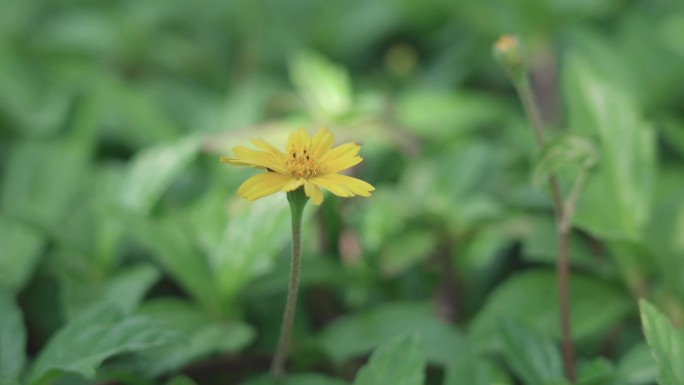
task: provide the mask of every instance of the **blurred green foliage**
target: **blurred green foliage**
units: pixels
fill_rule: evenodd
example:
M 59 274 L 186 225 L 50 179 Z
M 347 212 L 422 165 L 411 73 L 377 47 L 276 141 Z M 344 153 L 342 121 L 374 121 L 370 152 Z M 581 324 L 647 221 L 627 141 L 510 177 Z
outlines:
M 559 335 L 554 273 L 555 239 L 551 202 L 540 180 L 557 171 L 564 191 L 570 189 L 578 165 L 594 161 L 578 203 L 572 238 L 572 321 L 581 384 L 612 385 L 681 384 L 681 326 L 684 319 L 684 2 L 673 0 L 316 1 L 304 0 L 169 1 L 1 0 L 0 5 L 0 385 L 113 383 L 128 384 L 271 384 L 266 372 L 277 338 L 289 267 L 289 215 L 284 195 L 249 203 L 235 196 L 238 185 L 253 172 L 225 167 L 217 159 L 252 136 L 282 142 L 292 129 L 329 127 L 340 140 L 362 142 L 364 162 L 352 171 L 378 188 L 370 199 L 326 199 L 320 210 L 306 209 L 302 287 L 287 383 L 302 385 L 395 383 L 460 385 L 564 383 L 557 356 Z M 539 152 L 512 86 L 490 55 L 492 43 L 503 33 L 516 33 L 527 46 L 535 92 L 556 145 Z M 638 297 L 646 297 L 655 305 L 641 305 L 646 337 L 640 332 Z

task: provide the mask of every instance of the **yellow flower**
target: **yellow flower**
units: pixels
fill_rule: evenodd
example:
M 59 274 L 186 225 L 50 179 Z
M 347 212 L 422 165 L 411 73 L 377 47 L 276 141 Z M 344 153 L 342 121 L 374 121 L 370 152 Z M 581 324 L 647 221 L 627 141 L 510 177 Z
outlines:
M 362 158 L 358 154 L 361 146 L 352 142 L 332 148 L 334 135 L 323 127 L 311 139 L 303 128 L 291 133 L 284 153 L 262 139 L 252 139 L 251 142 L 262 151 L 240 146 L 232 148 L 236 158 L 221 157 L 222 162 L 239 166 L 249 166 L 268 170 L 248 179 L 239 187 L 238 194 L 251 201 L 279 192 L 289 192 L 303 186 L 305 193 L 316 206 L 324 200 L 321 187 L 340 197 L 351 197 L 357 195 L 369 197 L 371 191 L 375 190 L 373 186 L 359 179 L 337 173 L 361 162 Z

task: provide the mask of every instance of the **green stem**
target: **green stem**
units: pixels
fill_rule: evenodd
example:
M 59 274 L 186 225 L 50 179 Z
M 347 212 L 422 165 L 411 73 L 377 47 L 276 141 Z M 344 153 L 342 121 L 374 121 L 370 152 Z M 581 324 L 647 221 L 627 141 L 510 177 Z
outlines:
M 570 227 L 559 225 L 557 231 L 557 242 L 558 246 L 557 253 L 557 262 L 556 266 L 557 274 L 557 284 L 562 342 L 562 348 L 565 372 L 567 379 L 574 383 L 575 379 L 574 354 L 574 349 L 571 337 L 570 312 L 569 275 L 569 253 Z M 560 222 L 566 222 L 563 218 Z
M 556 265 L 560 323 L 562 343 L 563 358 L 566 377 L 573 383 L 575 379 L 574 350 L 571 337 L 570 312 L 569 277 L 570 272 L 569 265 L 569 240 L 571 232 L 571 218 L 579 189 L 579 187 L 573 189 L 568 205 L 564 206 L 558 180 L 555 175 L 551 175 L 549 179 L 557 230 L 557 260 Z M 543 122 L 527 76 L 525 76 L 518 81 L 513 81 L 534 131 L 536 142 L 541 150 L 545 143 Z M 576 186 L 582 186 L 579 180 Z
M 571 221 L 574 214 L 579 195 L 584 184 L 586 177 L 586 171 L 583 169 L 581 169 L 574 182 L 571 190 L 566 200 L 564 207 L 564 218 L 565 222 L 561 223 L 561 227 L 568 228 L 568 231 L 571 227 Z
M 535 135 L 535 139 L 540 149 L 544 146 L 545 142 L 543 125 L 543 121 L 533 94 L 528 78 L 526 76 L 519 81 L 514 82 L 526 113 L 530 121 Z
M 514 82 L 525 110 L 534 132 L 536 141 L 540 151 L 545 144 L 545 140 L 543 122 L 528 79 L 525 77 L 518 82 Z M 555 175 L 551 175 L 550 182 L 554 211 L 558 221 L 563 215 L 563 209 L 562 198 L 558 181 Z
M 301 259 L 301 225 L 303 212 L 307 199 L 301 188 L 286 194 L 290 205 L 292 221 L 292 255 L 290 276 L 286 306 L 284 312 L 279 341 L 271 366 L 271 372 L 275 378 L 283 378 L 285 374 L 284 365 L 288 354 L 296 308 L 299 282 Z

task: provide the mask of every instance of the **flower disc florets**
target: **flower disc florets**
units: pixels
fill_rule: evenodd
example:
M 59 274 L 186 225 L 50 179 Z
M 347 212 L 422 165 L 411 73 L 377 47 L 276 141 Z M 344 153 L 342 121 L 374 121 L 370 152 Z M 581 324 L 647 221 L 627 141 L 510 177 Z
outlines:
M 308 153 L 308 149 L 305 147 L 300 151 L 293 147 L 290 150 L 286 159 L 286 166 L 290 174 L 293 177 L 297 179 L 310 179 L 325 173 L 314 158 Z

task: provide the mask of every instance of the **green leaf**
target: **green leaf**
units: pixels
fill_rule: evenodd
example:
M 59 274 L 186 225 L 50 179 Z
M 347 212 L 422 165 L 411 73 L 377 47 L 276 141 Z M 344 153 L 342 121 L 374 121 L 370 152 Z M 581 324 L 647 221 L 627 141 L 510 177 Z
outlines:
M 11 294 L 0 288 L 0 385 L 14 385 L 19 384 L 19 379 L 26 360 L 26 332 L 21 311 L 15 302 Z
M 284 260 L 287 262 L 287 274 L 289 274 L 289 254 L 284 258 L 280 258 L 283 250 L 288 249 L 291 241 L 290 218 L 290 211 L 284 194 L 278 194 L 260 199 L 256 202 L 250 202 L 235 196 L 231 199 L 224 188 L 216 186 L 188 209 L 187 214 L 176 218 L 189 233 L 184 237 L 198 247 L 197 254 L 211 266 L 212 279 L 216 283 L 215 294 L 224 310 L 236 305 L 236 295 L 244 290 L 245 286 L 256 279 L 263 278 L 273 271 L 274 263 Z M 308 219 L 315 210 L 305 209 L 303 225 L 307 226 Z
M 391 303 L 377 306 L 370 310 L 359 311 L 337 320 L 328 326 L 319 337 L 321 347 L 332 360 L 339 363 L 347 360 L 353 357 L 365 354 L 380 345 L 405 332 L 411 332 L 419 335 L 425 343 L 426 355 L 431 362 L 445 365 L 450 362 L 454 350 L 459 348 L 464 342 L 463 337 L 459 331 L 452 326 L 438 320 L 434 317 L 432 307 L 429 303 Z
M 505 119 L 506 111 L 503 105 L 489 95 L 485 95 L 467 92 L 441 92 L 433 89 L 423 90 L 411 89 L 405 93 L 399 101 L 397 112 L 400 122 L 415 134 L 423 138 L 434 140 L 448 140 L 455 136 L 470 132 L 486 124 L 498 123 Z
M 456 356 L 452 364 L 447 367 L 446 378 L 445 376 L 444 385 L 490 385 L 492 381 L 491 377 L 482 361 L 474 358 L 469 354 L 465 354 L 461 353 Z
M 413 229 L 403 232 L 402 237 L 394 239 L 393 242 L 389 243 L 381 255 L 380 268 L 383 273 L 390 276 L 396 276 L 404 272 L 420 262 L 428 258 L 434 250 L 437 244 L 437 236 L 432 230 L 426 229 Z
M 493 180 L 497 179 L 502 155 L 492 144 L 478 140 L 473 141 L 463 140 L 450 145 L 431 157 L 423 157 L 410 162 L 403 174 L 398 193 L 404 197 L 404 201 L 414 202 L 411 206 L 421 215 L 431 214 L 443 219 L 454 231 L 469 229 L 473 226 L 498 217 L 501 210 L 501 203 L 487 192 L 488 188 L 494 187 Z M 415 199 L 426 194 L 430 194 L 430 199 Z M 459 202 L 458 206 L 453 204 Z
M 349 112 L 352 102 L 351 84 L 348 73 L 344 68 L 333 63 L 321 55 L 311 52 L 302 52 L 294 57 L 290 64 L 290 77 L 300 94 L 307 103 L 312 114 L 329 119 L 339 117 Z
M 88 149 L 77 141 L 58 140 L 47 142 L 19 142 L 12 147 L 7 161 L 0 198 L 0 206 L 6 215 L 40 227 L 47 230 L 55 230 L 77 201 L 79 191 L 83 187 L 88 171 Z
M 289 207 L 284 196 L 278 194 L 274 196 L 261 199 L 257 202 L 247 202 L 242 199 L 231 206 L 229 213 L 229 221 L 224 229 L 222 239 L 210 249 L 209 262 L 212 267 L 212 271 L 216 278 L 219 292 L 224 303 L 232 301 L 238 291 L 248 282 L 270 270 L 274 259 L 277 255 L 291 240 Z M 312 212 L 306 209 L 305 218 Z
M 125 314 L 129 313 L 135 309 L 143 299 L 148 290 L 159 280 L 161 274 L 157 267 L 146 264 L 139 264 L 121 269 L 110 279 L 105 288 L 103 301 L 113 304 Z
M 20 136 L 47 136 L 55 134 L 62 126 L 63 122 L 67 116 L 73 99 L 74 92 L 71 87 L 52 87 L 48 90 L 44 88 L 17 54 L 18 49 L 8 49 L 12 45 L 0 43 L 0 98 L 3 102 L 0 106 L 0 114 L 10 123 L 3 127 L 15 130 Z M 13 24 L 17 26 L 21 25 L 20 19 L 27 16 L 22 11 L 12 12 L 18 2 L 7 1 L 3 5 L 1 28 Z M 0 32 L 0 41 L 11 35 Z M 14 19 L 9 22 L 5 21 L 12 18 L 14 13 Z
M 120 194 L 120 202 L 123 208 L 133 213 L 148 214 L 151 209 L 171 183 L 185 168 L 191 161 L 199 149 L 201 141 L 196 137 L 189 137 L 179 141 L 163 144 L 144 150 L 136 155 L 135 159 L 131 162 L 129 171 L 122 183 Z
M 636 385 L 645 385 L 654 383 L 658 373 L 658 369 L 647 343 L 639 343 L 622 356 L 617 366 L 616 373 L 616 379 L 615 384 Z
M 681 38 L 684 34 L 684 12 L 679 12 L 669 15 L 658 29 L 664 43 L 668 45 L 673 51 L 678 53 L 684 57 L 684 49 L 681 44 Z
M 611 385 L 615 384 L 615 369 L 611 362 L 604 358 L 600 357 L 582 365 L 579 369 L 577 377 L 577 385 Z M 623 382 L 618 382 L 618 384 L 626 384 Z
M 657 187 L 653 208 L 653 216 L 646 234 L 645 242 L 652 254 L 647 256 L 644 252 L 637 256 L 640 261 L 645 258 L 647 263 L 654 264 L 655 269 L 659 274 L 659 279 L 662 283 L 663 289 L 672 295 L 681 298 L 684 294 L 684 257 L 684 237 L 680 236 L 684 233 L 684 176 L 679 166 L 673 165 L 667 168 L 663 167 L 659 170 Z M 637 265 L 637 271 L 646 271 L 642 266 Z
M 275 379 L 269 374 L 265 374 L 249 380 L 243 383 L 242 385 L 348 385 L 348 382 L 340 379 L 330 377 L 323 375 L 310 373 L 312 374 L 289 374 L 283 379 Z
M 185 340 L 163 346 L 159 348 L 149 350 L 138 355 L 133 359 L 143 372 L 151 376 L 157 376 L 168 371 L 174 370 L 195 360 L 203 358 L 213 353 L 225 353 L 236 352 L 242 349 L 252 342 L 256 334 L 251 326 L 244 323 L 213 318 L 200 308 L 181 299 L 169 298 L 155 300 L 147 303 L 140 308 L 138 313 L 170 330 L 173 330 L 184 336 Z
M 645 123 L 637 106 L 630 93 L 621 88 L 617 82 L 610 82 L 609 78 L 596 70 L 591 56 L 577 52 L 567 58 L 564 73 L 565 97 L 568 103 L 570 125 L 572 132 L 592 137 L 597 146 L 600 162 L 594 175 L 587 183 L 580 200 L 574 223 L 600 237 L 638 239 L 648 219 L 655 166 L 655 138 L 653 130 Z
M 195 298 L 212 314 L 221 314 L 221 305 L 214 275 L 205 257 L 197 251 L 189 233 L 179 218 L 175 217 L 168 217 L 163 219 L 138 221 L 134 219 L 129 222 L 134 230 L 133 234 L 140 243 L 150 251 L 152 256 L 187 292 Z
M 120 40 L 116 32 L 116 25 L 106 12 L 98 12 L 85 10 L 74 10 L 68 13 L 49 18 L 37 28 L 36 34 L 39 38 L 41 48 L 62 52 L 85 55 L 102 55 L 107 53 L 116 52 L 121 48 L 117 46 Z
M 107 108 L 104 113 L 107 119 L 116 123 L 116 129 L 110 132 L 116 139 L 133 147 L 155 145 L 159 143 L 165 143 L 177 137 L 180 130 L 174 121 L 169 118 L 169 114 L 162 109 L 160 100 L 152 97 L 137 87 L 132 87 L 124 80 L 117 77 L 105 77 L 99 80 L 103 82 L 102 88 L 104 104 Z
M 490 294 L 484 307 L 472 321 L 470 332 L 477 346 L 487 350 L 502 348 L 502 342 L 497 333 L 498 321 L 502 316 L 515 318 L 546 335 L 559 339 L 560 333 L 555 273 L 551 271 L 539 270 L 519 274 L 502 283 Z M 602 333 L 617 323 L 633 309 L 630 297 L 609 284 L 591 277 L 575 274 L 570 278 L 571 328 L 575 341 Z
M 15 292 L 21 290 L 30 278 L 38 262 L 45 244 L 45 239 L 40 233 L 29 227 L 0 216 L 0 245 L 2 245 L 2 252 L 0 252 L 0 287 Z
M 443 385 L 471 385 L 512 384 L 512 381 L 502 369 L 497 367 L 483 356 L 478 353 L 469 342 L 453 352 L 452 357 L 446 368 L 445 379 Z
M 666 116 L 657 120 L 658 133 L 662 138 L 664 140 L 680 154 L 680 156 L 684 156 L 684 121 L 675 117 Z
M 504 31 L 518 31 L 523 36 L 538 36 L 545 33 L 561 33 L 556 31 L 560 29 L 565 32 L 568 28 L 564 28 L 575 19 L 580 18 L 606 16 L 614 14 L 616 9 L 621 3 L 616 0 L 582 0 L 578 1 L 564 0 L 558 0 L 551 3 L 543 1 L 532 0 L 518 1 L 496 0 L 495 1 L 479 2 L 477 4 L 455 3 L 459 17 L 470 29 L 474 29 L 484 34 L 496 36 Z
M 141 264 L 120 269 L 105 281 L 86 281 L 90 278 L 76 274 L 72 275 L 66 272 L 61 272 L 60 281 L 62 285 L 61 293 L 65 312 L 68 319 L 72 318 L 88 308 L 98 303 L 107 302 L 115 306 L 125 314 L 131 313 L 143 299 L 146 293 L 159 279 L 161 274 L 158 267 L 147 264 Z
M 368 364 L 361 368 L 357 374 L 353 385 L 374 385 L 383 384 L 406 385 L 423 385 L 424 381 L 426 360 L 420 338 L 415 333 L 407 333 L 392 340 L 384 344 L 374 351 L 369 360 Z
M 191 379 L 185 376 L 177 376 L 168 381 L 166 385 L 196 385 L 196 383 Z
M 644 333 L 649 346 L 654 357 L 658 368 L 658 383 L 661 385 L 683 385 L 684 383 L 684 352 L 684 337 L 681 332 L 674 329 L 668 318 L 646 300 L 640 300 L 641 317 Z
M 125 317 L 111 305 L 101 304 L 82 313 L 67 324 L 56 333 L 42 350 L 34 362 L 29 374 L 28 385 L 47 384 L 65 374 L 74 373 L 89 378 L 94 377 L 97 369 L 105 359 L 122 353 L 137 352 L 175 342 L 180 338 L 178 334 L 147 318 L 138 316 Z
M 391 245 L 390 239 L 397 239 L 396 234 L 401 233 L 405 228 L 405 222 L 412 216 L 413 208 L 405 204 L 405 199 L 398 193 L 399 191 L 388 187 L 377 190 L 373 194 L 376 201 L 359 211 L 361 218 L 359 225 L 359 234 L 366 250 L 370 252 L 376 252 L 387 246 Z M 387 212 L 392 212 L 394 215 L 386 215 Z
M 500 328 L 504 345 L 504 354 L 507 361 L 519 378 L 523 380 L 526 385 L 547 385 L 566 384 L 563 372 L 563 366 L 558 349 L 552 340 L 530 328 L 524 324 L 507 317 L 500 320 Z

